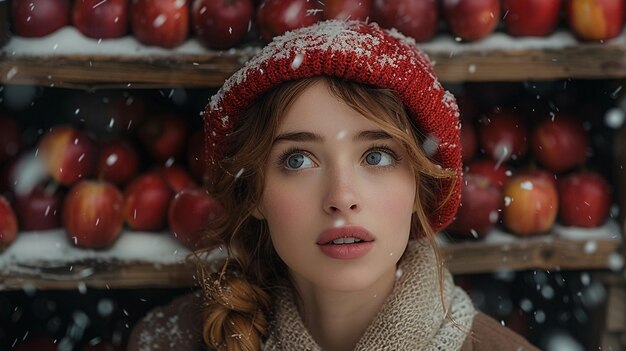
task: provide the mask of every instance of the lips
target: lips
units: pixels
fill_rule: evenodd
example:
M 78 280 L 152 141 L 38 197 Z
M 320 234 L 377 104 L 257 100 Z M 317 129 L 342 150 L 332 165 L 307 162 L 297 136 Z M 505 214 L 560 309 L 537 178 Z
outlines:
M 356 239 L 362 242 L 369 242 L 374 241 L 374 237 L 365 229 L 361 227 L 357 226 L 344 226 L 336 228 L 332 228 L 322 232 L 317 242 L 318 245 L 332 245 L 334 241 L 339 242 L 343 240 L 345 245 L 351 243 L 346 243 L 346 239 L 350 240 L 351 238 Z
M 368 231 L 361 227 L 355 226 L 346 226 L 342 227 L 329 229 L 323 232 L 320 236 L 317 243 L 322 253 L 333 259 L 338 259 L 342 260 L 359 258 L 367 254 L 372 249 L 374 238 Z

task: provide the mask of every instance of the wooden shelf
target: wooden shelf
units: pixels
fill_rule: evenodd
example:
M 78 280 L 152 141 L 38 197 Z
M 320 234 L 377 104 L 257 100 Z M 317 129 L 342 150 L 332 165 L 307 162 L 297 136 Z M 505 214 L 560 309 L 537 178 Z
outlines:
M 0 290 L 31 289 L 115 289 L 161 287 L 171 288 L 193 286 L 196 269 L 189 252 L 166 233 L 147 233 L 125 232 L 111 248 L 99 251 L 76 248 L 69 244 L 62 229 L 38 233 L 24 233 L 4 252 L 0 254 Z M 506 270 L 546 269 L 550 270 L 591 269 L 620 270 L 623 265 L 623 257 L 619 251 L 622 240 L 621 230 L 616 222 L 610 221 L 604 227 L 593 230 L 566 230 L 556 227 L 551 233 L 533 238 L 521 238 L 495 230 L 479 241 L 453 242 L 440 236 L 441 250 L 451 272 L 455 274 L 485 273 Z
M 574 230 L 556 225 L 550 233 L 533 237 L 519 238 L 511 234 L 495 230 L 489 233 L 483 240 L 468 242 L 453 242 L 449 240 L 442 242 L 442 248 L 443 256 L 451 272 L 457 274 L 468 274 L 510 270 L 514 271 L 532 269 L 561 270 L 576 270 L 599 269 L 620 270 L 625 263 L 621 251 L 622 236 L 621 230 L 616 222 L 610 221 L 603 227 L 589 230 L 579 229 Z
M 191 39 L 178 48 L 172 50 L 144 46 L 131 37 L 98 41 L 83 37 L 72 27 L 66 27 L 44 38 L 32 39 L 13 37 L 0 51 L 0 83 L 84 88 L 93 89 L 98 88 L 217 87 L 261 47 L 262 43 L 250 43 L 242 47 L 225 51 L 211 51 L 201 46 L 195 39 Z M 435 68 L 440 79 L 445 82 L 549 80 L 568 78 L 626 78 L 626 32 L 607 43 L 580 43 L 568 31 L 559 31 L 546 38 L 514 38 L 502 33 L 495 33 L 480 41 L 469 43 L 458 43 L 448 35 L 442 34 L 427 43 L 420 44 L 435 63 Z

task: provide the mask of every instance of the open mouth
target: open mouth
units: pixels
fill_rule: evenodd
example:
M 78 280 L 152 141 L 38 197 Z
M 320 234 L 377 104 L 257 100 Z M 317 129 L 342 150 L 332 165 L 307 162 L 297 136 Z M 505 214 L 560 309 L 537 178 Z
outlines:
M 332 228 L 322 232 L 317 243 L 324 254 L 335 259 L 353 259 L 361 257 L 365 255 L 372 249 L 374 238 L 366 229 L 358 226 L 343 226 L 345 227 Z
M 363 242 L 361 239 L 352 237 L 348 237 L 344 238 L 339 238 L 331 241 L 326 244 L 333 244 L 337 245 L 346 244 L 351 244 Z

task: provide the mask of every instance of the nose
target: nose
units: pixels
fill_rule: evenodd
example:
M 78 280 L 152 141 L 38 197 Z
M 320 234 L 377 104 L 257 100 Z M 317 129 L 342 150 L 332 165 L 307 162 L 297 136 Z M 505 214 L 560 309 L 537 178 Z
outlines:
M 332 215 L 354 213 L 359 212 L 362 206 L 359 199 L 358 182 L 354 169 L 349 169 L 349 167 L 344 168 L 330 173 L 327 182 L 326 193 L 323 200 L 323 207 L 325 212 Z

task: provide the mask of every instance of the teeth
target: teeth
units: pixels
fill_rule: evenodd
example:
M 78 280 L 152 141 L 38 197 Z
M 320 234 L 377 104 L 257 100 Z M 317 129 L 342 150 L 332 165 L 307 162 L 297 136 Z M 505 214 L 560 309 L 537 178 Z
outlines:
M 334 244 L 349 244 L 358 243 L 362 241 L 362 240 L 356 238 L 350 237 L 345 237 L 347 238 L 342 238 L 336 239 L 331 242 Z

